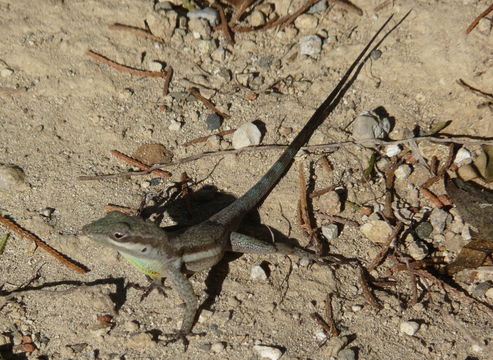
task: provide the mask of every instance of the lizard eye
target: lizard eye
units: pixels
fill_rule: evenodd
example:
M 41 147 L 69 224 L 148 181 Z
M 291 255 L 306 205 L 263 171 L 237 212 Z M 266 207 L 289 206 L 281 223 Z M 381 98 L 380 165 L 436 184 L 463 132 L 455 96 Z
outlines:
M 124 233 L 118 232 L 117 232 L 113 234 L 114 238 L 117 239 L 122 239 L 124 237 Z
M 142 253 L 146 253 L 147 252 L 147 248 L 143 248 L 141 251 Z

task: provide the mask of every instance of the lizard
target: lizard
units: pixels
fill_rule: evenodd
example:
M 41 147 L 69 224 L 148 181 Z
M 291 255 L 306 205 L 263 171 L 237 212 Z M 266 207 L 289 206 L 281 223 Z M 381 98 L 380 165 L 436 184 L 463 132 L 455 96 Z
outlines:
M 154 223 L 118 212 L 110 212 L 105 216 L 84 226 L 81 232 L 101 244 L 115 249 L 135 267 L 146 274 L 156 278 L 165 277 L 171 281 L 173 287 L 186 304 L 181 327 L 177 334 L 183 337 L 191 333 L 199 308 L 198 299 L 189 280 L 186 276 L 186 272 L 195 272 L 209 269 L 221 260 L 226 251 L 249 253 L 280 253 L 314 257 L 311 252 L 283 244 L 272 244 L 235 232 L 243 216 L 257 206 L 268 194 L 289 169 L 296 154 L 308 141 L 315 130 L 335 108 L 346 92 L 369 57 L 366 53 L 391 19 L 391 15 L 370 40 L 344 74 L 337 85 L 267 172 L 243 195 L 208 219 L 179 233 L 167 232 Z M 375 45 L 374 49 L 407 17 L 408 13 Z

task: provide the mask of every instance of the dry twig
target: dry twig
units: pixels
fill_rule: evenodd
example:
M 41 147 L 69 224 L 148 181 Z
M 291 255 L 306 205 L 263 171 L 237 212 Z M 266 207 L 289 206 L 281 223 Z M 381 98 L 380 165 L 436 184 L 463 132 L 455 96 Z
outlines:
M 133 33 L 133 34 L 147 38 L 151 40 L 159 42 L 164 43 L 164 39 L 161 38 L 152 34 L 150 31 L 136 27 L 128 25 L 117 23 L 109 25 L 108 24 L 108 28 L 112 30 L 117 30 L 129 32 Z
M 195 87 L 191 87 L 189 90 L 190 94 L 192 95 L 204 104 L 206 107 L 220 116 L 224 118 L 230 118 L 230 115 L 224 113 L 219 110 L 207 99 L 201 95 L 199 89 Z
M 475 28 L 482 18 L 483 18 L 491 12 L 493 11 L 493 4 L 492 4 L 476 18 L 471 23 L 466 30 L 467 35 L 469 33 Z
M 187 142 L 182 144 L 182 146 L 186 147 L 191 145 L 207 141 L 210 137 L 217 136 L 223 136 L 231 134 L 235 132 L 237 130 L 235 129 L 229 129 L 231 130 L 226 130 L 218 132 L 218 133 L 201 137 L 193 139 Z
M 326 298 L 325 305 L 327 322 L 329 326 L 330 330 L 329 332 L 333 337 L 337 337 L 339 334 L 336 324 L 333 317 L 332 301 L 332 297 L 330 293 L 328 293 Z
M 368 275 L 365 269 L 361 266 L 359 266 L 359 282 L 363 292 L 363 294 L 365 298 L 371 306 L 372 306 L 378 310 L 382 309 L 383 307 L 379 302 L 375 295 L 373 293 L 370 288 L 370 284 L 368 279 Z
M 233 44 L 235 43 L 232 32 L 230 28 L 223 9 L 222 5 L 218 3 L 213 3 L 212 7 L 218 10 L 220 18 L 220 23 L 217 27 L 221 29 L 222 29 L 226 39 L 229 44 Z
M 111 154 L 117 158 L 118 158 L 133 166 L 137 167 L 142 170 L 149 171 L 150 173 L 163 178 L 167 178 L 171 177 L 171 173 L 170 172 L 158 169 L 151 169 L 151 166 L 145 164 L 117 150 L 111 150 Z
M 78 264 L 66 256 L 62 254 L 35 235 L 26 230 L 22 228 L 11 220 L 0 215 L 0 222 L 20 236 L 28 239 L 34 242 L 38 246 L 47 252 L 54 257 L 60 262 L 64 265 L 79 273 L 84 273 L 88 272 L 88 269 Z

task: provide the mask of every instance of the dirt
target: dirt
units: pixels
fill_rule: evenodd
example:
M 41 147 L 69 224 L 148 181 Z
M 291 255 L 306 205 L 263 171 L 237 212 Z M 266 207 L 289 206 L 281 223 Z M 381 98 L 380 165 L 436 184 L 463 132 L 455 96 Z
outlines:
M 1 211 L 54 247 L 91 270 L 85 274 L 75 273 L 24 239 L 14 235 L 9 240 L 0 262 L 0 287 L 4 293 L 27 286 L 39 289 L 13 298 L 0 308 L 0 350 L 19 344 L 21 335 L 31 336 L 37 349 L 29 354 L 15 349 L 18 359 L 253 359 L 259 356 L 253 345 L 262 344 L 280 349 L 284 359 L 326 359 L 337 356 L 335 343 L 343 337 L 357 359 L 492 359 L 491 313 L 457 295 L 423 280 L 419 282 L 419 303 L 409 307 L 412 292 L 408 273 L 397 273 L 397 285 L 388 289 L 379 288 L 374 292 L 383 308 L 378 311 L 364 298 L 357 270 L 349 265 L 301 267 L 299 259 L 276 256 L 244 255 L 228 263 L 224 273 L 213 275 L 209 282 L 221 287 L 193 330 L 205 336 L 192 336 L 186 353 L 181 343 L 166 344 L 164 336 L 179 327 L 182 311 L 177 293 L 168 289 L 168 299 L 156 292 L 140 302 L 141 291 L 123 286 L 128 282 L 145 285 L 147 280 L 116 253 L 80 236 L 81 226 L 105 214 L 102 205 L 115 204 L 137 209 L 146 194 L 160 192 L 179 180 L 183 171 L 200 186 L 211 185 L 238 197 L 275 162 L 279 150 L 249 152 L 236 155 L 211 156 L 167 168 L 173 176 L 158 183 L 149 175 L 81 182 L 77 176 L 126 172 L 130 167 L 109 155 L 112 148 L 131 155 L 141 144 L 160 143 L 173 152 L 175 160 L 195 154 L 229 148 L 231 137 L 184 147 L 186 141 L 212 134 L 204 121 L 211 112 L 187 93 L 193 85 L 230 117 L 224 120 L 222 130 L 234 129 L 246 122 L 261 121 L 265 128 L 262 144 L 287 144 L 318 107 L 371 36 L 392 13 L 392 25 L 412 8 L 410 16 L 383 42 L 381 58 L 368 62 L 338 107 L 312 137 L 310 145 L 350 140 L 350 124 L 359 113 L 381 107 L 396 121 L 389 138 L 401 139 L 405 130 L 417 127 L 426 130 L 443 121 L 451 120 L 447 134 L 493 137 L 493 117 L 491 106 L 477 106 L 487 101 L 456 84 L 459 78 L 491 94 L 493 79 L 492 35 L 489 20 L 466 36 L 465 29 L 488 5 L 485 1 L 466 0 L 440 1 L 391 1 L 379 11 L 374 10 L 382 1 L 353 1 L 363 9 L 363 17 L 336 5 L 313 15 L 318 23 L 313 29 L 297 30 L 293 27 L 235 34 L 236 45 L 228 44 L 221 32 L 212 30 L 212 40 L 195 39 L 185 23 L 181 25 L 183 37 L 173 37 L 160 44 L 127 32 L 107 29 L 109 24 L 121 23 L 139 27 L 154 13 L 154 1 L 0 0 L 0 69 L 10 69 L 0 79 L 0 87 L 21 90 L 11 93 L 0 91 L 0 163 L 21 167 L 29 187 L 20 186 L 0 193 Z M 384 203 L 384 181 L 380 173 L 369 184 L 360 181 L 372 151 L 359 146 L 347 146 L 325 152 L 334 169 L 329 173 L 316 161 L 312 175 L 316 189 L 338 184 L 349 201 L 372 207 Z M 306 168 L 324 152 L 318 151 L 300 157 L 258 210 L 262 223 L 305 246 L 309 242 L 297 219 L 298 162 Z M 348 225 L 329 245 L 329 252 L 370 262 L 381 248 L 364 237 L 357 227 Z M 84 55 L 90 49 L 120 63 L 147 70 L 154 59 L 174 67 L 169 96 L 162 96 L 163 79 L 134 76 L 111 68 Z M 415 190 L 429 175 L 417 164 L 410 177 L 395 184 L 402 201 L 421 208 L 434 206 Z M 328 293 L 332 293 L 334 318 L 341 337 L 323 341 L 315 336 L 322 330 L 309 314 L 317 312 L 325 316 L 324 302 Z M 321 53 L 313 57 L 298 55 L 300 37 L 317 33 L 324 41 Z M 471 292 L 479 281 L 493 280 L 492 270 L 483 270 L 483 278 L 465 277 L 456 286 Z M 427 159 L 436 153 L 443 162 L 447 154 L 446 146 L 422 142 L 421 147 Z M 206 272 L 190 277 L 196 291 L 204 301 Z M 252 280 L 250 274 L 253 265 L 268 267 L 268 280 Z M 399 332 L 402 321 L 417 321 L 420 329 L 412 336 Z M 363 223 L 369 220 L 348 206 L 338 215 Z M 285 1 L 273 1 L 284 16 Z M 445 192 L 440 183 L 431 188 L 438 194 Z M 293 1 L 289 10 L 299 8 L 303 1 Z M 482 296 L 480 300 L 491 307 L 493 299 Z M 233 76 L 232 81 L 221 77 L 227 69 Z M 177 130 L 169 130 L 178 120 L 183 125 Z M 110 323 L 98 316 L 112 314 Z M 267 91 L 280 80 L 278 91 Z M 461 218 L 451 209 L 456 224 Z M 372 274 L 383 278 L 384 269 Z M 252 91 L 259 95 L 252 101 Z M 475 153 L 477 146 L 467 146 Z

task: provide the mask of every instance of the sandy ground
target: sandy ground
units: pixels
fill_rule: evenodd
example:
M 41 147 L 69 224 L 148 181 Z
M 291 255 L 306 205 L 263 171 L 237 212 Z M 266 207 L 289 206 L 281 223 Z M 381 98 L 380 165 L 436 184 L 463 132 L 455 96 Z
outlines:
M 337 354 L 337 342 L 347 339 L 349 351 L 339 353 L 339 358 L 376 359 L 493 359 L 491 315 L 436 286 L 430 288 L 431 299 L 421 287 L 419 304 L 409 307 L 409 276 L 398 274 L 398 287 L 375 291 L 384 308 L 377 312 L 364 298 L 356 269 L 349 267 L 300 266 L 297 258 L 245 255 L 228 263 L 226 273 L 213 276 L 222 287 L 193 331 L 207 333 L 202 337 L 191 337 L 187 353 L 180 343 L 166 345 L 162 338 L 180 325 L 182 310 L 176 292 L 170 290 L 166 299 L 155 291 L 141 303 L 139 290 L 123 288 L 124 281 L 145 285 L 147 280 L 114 252 L 79 236 L 83 225 L 105 214 L 102 206 L 109 203 L 137 208 L 146 194 L 157 193 L 178 181 L 183 171 L 201 185 L 211 185 L 238 196 L 250 187 L 276 159 L 277 150 L 204 158 L 168 169 L 173 175 L 168 181 L 150 182 L 151 176 L 80 182 L 77 176 L 121 172 L 129 168 L 109 155 L 113 148 L 131 155 L 142 143 L 161 143 L 174 153 L 175 159 L 228 147 L 231 138 L 184 147 L 182 143 L 211 133 L 204 122 L 210 111 L 186 93 L 193 84 L 231 117 L 224 120 L 223 129 L 233 129 L 248 121 L 260 120 L 266 126 L 262 144 L 287 144 L 293 137 L 286 128 L 298 131 L 323 100 L 370 37 L 391 13 L 397 14 L 393 24 L 411 8 L 411 16 L 382 44 L 382 57 L 367 64 L 335 112 L 312 137 L 310 144 L 349 140 L 348 126 L 360 112 L 382 107 L 396 120 L 390 138 L 402 138 L 404 129 L 419 127 L 426 130 L 442 121 L 453 120 L 447 133 L 476 136 L 493 136 L 493 115 L 490 107 L 477 107 L 486 101 L 456 84 L 458 78 L 491 93 L 493 80 L 493 36 L 484 24 L 467 36 L 464 29 L 488 5 L 486 1 L 465 0 L 441 1 L 393 1 L 379 11 L 374 10 L 381 0 L 355 1 L 364 11 L 363 17 L 336 6 L 316 15 L 316 27 L 236 34 L 236 45 L 229 45 L 220 32 L 212 32 L 213 41 L 195 39 L 184 24 L 182 37 L 174 37 L 161 45 L 129 33 L 109 30 L 107 24 L 121 23 L 142 27 L 144 20 L 153 14 L 153 1 L 0 0 L 0 70 L 10 68 L 0 78 L 1 88 L 24 88 L 28 91 L 0 92 L 0 163 L 14 165 L 24 170 L 27 187 L 19 185 L 0 193 L 1 211 L 92 271 L 78 275 L 24 239 L 12 235 L 0 260 L 0 288 L 6 292 L 29 285 L 48 290 L 71 290 L 74 284 L 87 284 L 65 293 L 32 292 L 12 299 L 0 308 L 1 351 L 19 343 L 21 334 L 31 336 L 37 348 L 32 354 L 15 351 L 17 359 L 256 359 L 256 343 L 281 349 L 284 359 L 327 359 Z M 329 174 L 318 164 L 314 166 L 315 188 L 339 184 L 352 202 L 370 206 L 383 203 L 384 182 L 378 176 L 369 185 L 360 181 L 371 151 L 354 145 L 326 154 L 334 170 Z M 263 223 L 306 246 L 308 239 L 298 225 L 296 210 L 298 191 L 298 172 L 291 169 L 258 210 Z M 127 66 L 148 69 L 152 60 L 160 60 L 175 68 L 169 96 L 162 96 L 162 80 L 129 75 L 110 68 L 84 55 L 89 48 Z M 346 226 L 340 236 L 329 244 L 329 251 L 369 262 L 380 249 L 354 227 Z M 328 292 L 333 296 L 334 319 L 342 335 L 321 346 L 319 326 L 309 317 L 314 311 L 324 315 L 324 301 Z M 395 185 L 408 202 L 421 207 L 432 205 L 411 189 L 426 180 L 426 173 L 416 168 L 410 178 Z M 299 38 L 316 33 L 324 39 L 322 52 L 314 57 L 297 55 Z M 246 99 L 251 91 L 219 76 L 226 68 L 240 81 L 252 73 L 250 87 L 260 95 L 255 101 Z M 421 326 L 413 337 L 399 332 L 402 321 L 414 320 Z M 206 272 L 191 277 L 194 288 L 204 301 Z M 250 269 L 261 264 L 269 269 L 268 280 L 252 280 Z M 436 152 L 443 161 L 447 148 L 424 143 L 428 154 Z M 364 223 L 363 216 L 348 208 L 340 215 Z M 261 91 L 282 78 L 279 93 Z M 318 152 L 299 159 L 306 167 L 322 153 Z M 108 328 L 97 316 L 111 314 L 113 326 Z M 179 130 L 169 130 L 176 120 L 184 124 Z M 463 282 L 464 289 L 471 290 L 474 284 Z M 267 58 L 273 61 L 265 67 L 261 60 Z M 303 3 L 294 0 L 292 9 Z

